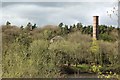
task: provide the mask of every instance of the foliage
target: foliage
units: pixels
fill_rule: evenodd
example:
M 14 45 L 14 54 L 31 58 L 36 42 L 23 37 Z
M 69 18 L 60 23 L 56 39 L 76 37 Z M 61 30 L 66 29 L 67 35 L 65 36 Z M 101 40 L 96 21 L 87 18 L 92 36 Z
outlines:
M 99 58 L 99 54 L 100 50 L 99 49 L 99 45 L 98 41 L 94 40 L 93 41 L 91 45 L 90 50 L 90 51 L 92 59 L 92 62 L 96 64 L 100 61 Z
M 3 57 L 2 55 L 3 61 L 3 66 L 4 64 L 3 69 L 3 73 L 4 71 L 3 76 L 4 77 L 9 77 L 7 78 L 12 77 L 21 77 L 25 71 L 26 68 L 28 70 L 26 63 L 28 64 L 26 60 L 23 60 L 27 58 L 26 56 L 27 54 L 27 50 L 25 46 L 23 45 L 21 45 L 17 43 L 14 43 L 10 45 L 9 48 L 5 49 L 3 49 Z
M 76 47 L 77 49 L 77 44 L 72 45 L 74 44 L 72 44 L 68 41 L 57 41 L 59 42 L 52 43 L 49 48 L 53 53 L 53 57 L 54 57 L 56 62 L 54 63 L 57 65 L 62 64 L 60 63 L 64 64 L 62 63 L 67 64 L 69 64 L 67 65 L 71 64 L 71 62 L 73 59 L 73 57 L 75 53 Z
M 105 25 L 99 25 L 99 32 L 100 30 L 99 40 L 92 40 L 92 27 L 91 25 L 85 26 L 84 26 L 80 23 L 74 24 L 70 26 L 63 23 L 60 23 L 57 28 L 57 26 L 49 25 L 47 25 L 43 27 L 37 27 L 36 24 L 32 25 L 33 24 L 29 23 L 28 24 L 24 29 L 23 25 L 21 28 L 16 26 L 10 25 L 3 25 L 2 28 L 2 36 L 3 46 L 2 44 L 3 50 L 2 49 L 3 56 L 2 54 L 3 60 L 3 77 L 7 77 L 9 78 L 16 77 L 14 78 L 27 77 L 31 77 L 29 78 L 35 77 L 48 78 L 57 77 L 61 77 L 62 73 L 61 69 L 64 65 L 67 69 L 71 67 L 76 70 L 79 71 L 79 70 L 84 71 L 90 72 L 90 67 L 87 67 L 90 66 L 94 73 L 95 72 L 101 72 L 101 73 L 107 70 L 112 71 L 114 71 L 111 73 L 119 73 L 119 68 L 118 64 L 120 63 L 120 55 L 118 52 L 119 49 L 118 44 L 119 42 L 117 33 L 120 29 L 112 27 L 112 26 L 109 27 Z M 59 36 L 63 38 L 62 40 L 58 40 L 54 42 L 50 42 L 50 40 L 57 36 Z M 102 71 L 100 71 L 98 66 L 93 66 L 90 64 L 101 65 L 102 69 Z
M 97 73 L 98 74 L 98 78 L 103 78 L 107 79 L 105 78 L 114 79 L 112 78 L 116 79 L 120 78 L 118 77 L 119 75 L 110 71 L 108 72 L 102 73 L 100 69 L 103 68 L 99 65 L 97 66 L 95 65 L 92 66 L 92 71 Z
M 32 77 L 44 77 L 42 78 L 47 77 L 55 77 L 55 75 L 59 74 L 55 72 L 58 72 L 56 70 L 57 66 L 56 68 L 52 61 L 51 56 L 52 56 L 48 50 L 48 45 L 49 45 L 48 41 L 41 40 L 37 40 L 32 43 L 31 44 L 30 49 L 29 47 L 30 55 L 30 60 L 31 64 L 30 69 L 34 70 L 36 71 L 31 71 L 31 74 L 35 75 Z
M 28 50 L 24 45 L 20 45 L 19 43 L 15 43 L 11 44 L 10 48 L 7 49 L 3 51 L 4 55 L 3 53 L 3 66 L 4 64 L 3 70 L 4 74 L 3 72 L 3 77 L 11 78 L 14 77 L 14 78 L 21 77 L 38 77 L 42 78 L 47 77 L 55 77 L 55 74 L 57 78 L 58 77 L 58 73 L 56 69 L 57 69 L 52 62 L 51 57 L 50 59 L 51 55 L 49 55 L 49 53 L 46 54 L 48 46 L 48 45 L 47 41 L 44 41 L 40 40 L 38 41 L 34 41 L 30 46 Z
M 24 33 L 20 34 L 19 35 L 16 39 L 16 43 L 17 41 L 20 45 L 29 46 L 32 41 L 31 37 L 28 35 L 30 34 Z

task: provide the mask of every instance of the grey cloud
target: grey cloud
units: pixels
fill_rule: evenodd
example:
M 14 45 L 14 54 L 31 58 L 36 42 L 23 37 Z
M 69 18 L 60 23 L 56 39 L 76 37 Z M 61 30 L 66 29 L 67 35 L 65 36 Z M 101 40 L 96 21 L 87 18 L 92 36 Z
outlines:
M 118 0 L 19 0 L 21 1 L 17 0 L 1 0 L 4 2 L 116 2 Z
M 36 2 L 32 3 L 28 2 L 27 4 L 26 2 L 20 3 L 10 3 L 7 2 L 3 3 L 3 22 L 7 21 L 5 20 L 9 20 L 13 23 L 17 25 L 24 25 L 28 22 L 37 23 L 38 25 L 53 24 L 57 24 L 61 22 L 63 22 L 70 25 L 71 24 L 78 22 L 81 22 L 86 25 L 88 24 L 92 24 L 92 16 L 97 15 L 101 16 L 100 17 L 100 23 L 102 24 L 113 25 L 111 24 L 115 25 L 117 24 L 116 21 L 111 20 L 106 14 L 107 9 L 110 8 L 111 8 L 116 5 L 115 3 L 97 2 L 83 2 L 75 3 L 77 2 L 71 3 L 61 2 L 43 3 L 44 2 L 34 3 Z
M 2 13 L 2 3 L 0 1 L 0 24 L 2 24 L 2 17 L 1 19 Z
M 2 2 L 3 5 L 2 5 L 2 7 L 5 7 L 10 5 L 16 5 L 16 4 L 19 5 L 19 4 L 28 5 L 29 4 L 29 5 L 34 5 L 34 4 L 39 6 L 40 5 L 40 6 L 44 6 L 44 7 L 52 7 L 52 6 L 55 7 L 56 6 L 56 7 L 62 7 L 66 2 L 61 2 L 61 4 L 59 4 L 58 2 Z M 61 4 L 63 4 L 61 5 Z

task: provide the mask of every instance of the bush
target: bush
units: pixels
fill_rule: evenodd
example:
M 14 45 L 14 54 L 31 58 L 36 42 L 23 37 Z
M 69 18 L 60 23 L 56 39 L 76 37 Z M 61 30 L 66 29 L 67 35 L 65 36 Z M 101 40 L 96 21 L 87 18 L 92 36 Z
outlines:
M 24 45 L 19 45 L 18 43 L 14 43 L 10 45 L 9 48 L 3 47 L 7 49 L 3 49 L 3 53 L 2 60 L 3 60 L 2 65 L 4 65 L 3 68 L 3 77 L 9 78 L 13 78 L 14 77 L 15 78 L 22 77 L 24 73 L 24 72 L 28 71 L 28 70 L 27 55 L 26 57 L 27 53 L 27 51 L 26 47 L 22 46 Z
M 30 70 L 33 77 L 42 77 L 43 78 L 47 77 L 51 78 L 49 77 L 54 77 L 58 76 L 59 72 L 57 72 L 56 68 L 57 68 L 53 63 L 51 57 L 52 56 L 49 51 L 48 49 L 49 43 L 48 41 L 40 40 L 35 40 L 37 41 L 33 41 L 33 44 L 32 42 L 29 48 L 30 54 L 30 60 L 31 64 L 30 69 L 34 70 L 36 71 L 32 71 Z

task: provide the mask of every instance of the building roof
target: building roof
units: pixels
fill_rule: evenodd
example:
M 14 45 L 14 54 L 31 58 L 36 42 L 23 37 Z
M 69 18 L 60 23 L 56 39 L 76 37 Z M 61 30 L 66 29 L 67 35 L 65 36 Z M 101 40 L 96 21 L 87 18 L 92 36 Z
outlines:
M 57 41 L 64 40 L 64 38 L 60 36 L 56 36 L 54 37 L 49 41 L 52 42 Z

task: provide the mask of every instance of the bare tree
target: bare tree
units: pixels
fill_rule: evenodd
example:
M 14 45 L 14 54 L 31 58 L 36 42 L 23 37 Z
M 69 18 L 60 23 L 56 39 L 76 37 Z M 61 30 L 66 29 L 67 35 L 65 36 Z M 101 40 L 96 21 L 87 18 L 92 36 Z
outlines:
M 107 15 L 113 20 L 119 21 L 115 19 L 118 18 L 118 6 L 119 5 L 115 6 L 112 8 L 110 8 L 112 9 L 107 11 Z M 120 2 L 120 0 L 117 0 L 118 5 Z

